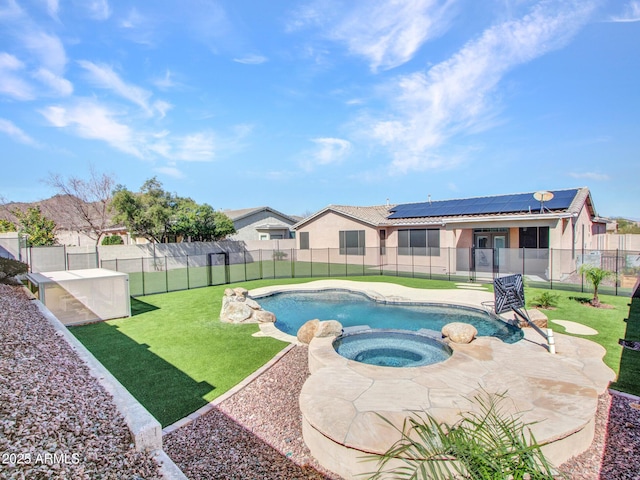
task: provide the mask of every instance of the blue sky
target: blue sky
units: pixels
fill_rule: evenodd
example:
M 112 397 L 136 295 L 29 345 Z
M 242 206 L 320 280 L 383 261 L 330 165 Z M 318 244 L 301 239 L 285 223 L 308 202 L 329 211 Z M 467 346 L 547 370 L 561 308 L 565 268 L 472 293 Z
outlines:
M 157 176 L 166 189 L 222 210 L 268 205 L 292 216 L 314 212 L 330 204 L 371 205 L 445 199 L 588 186 L 600 215 L 640 218 L 640 53 L 640 0 L 574 0 L 542 1 L 412 0 L 220 1 L 0 0 L 0 196 L 6 201 L 36 201 L 54 193 L 43 181 L 50 173 L 88 177 L 90 167 L 115 175 L 118 182 L 136 191 L 148 177 Z

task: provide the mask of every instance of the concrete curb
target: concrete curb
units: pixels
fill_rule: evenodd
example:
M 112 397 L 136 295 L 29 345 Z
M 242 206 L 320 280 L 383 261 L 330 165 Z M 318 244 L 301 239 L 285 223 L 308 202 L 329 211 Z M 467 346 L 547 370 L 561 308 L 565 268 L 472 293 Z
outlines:
M 634 401 L 640 401 L 640 397 L 635 395 L 620 391 L 610 388 L 608 390 L 611 395 L 616 395 Z
M 264 365 L 235 386 L 226 392 L 186 417 L 183 418 L 166 427 L 162 430 L 162 434 L 166 435 L 190 423 L 196 419 L 204 415 L 212 410 L 218 405 L 236 393 L 240 391 L 262 374 L 282 359 L 282 357 L 292 349 L 296 345 L 290 344 L 277 353 L 271 360 Z
M 160 424 L 80 342 L 69 331 L 39 300 L 33 299 L 40 312 L 56 331 L 56 335 L 63 338 L 88 368 L 91 373 L 112 397 L 118 411 L 123 415 L 126 424 L 131 434 L 136 451 L 150 451 L 157 461 L 162 475 L 167 480 L 186 480 L 187 478 L 162 449 L 162 432 Z

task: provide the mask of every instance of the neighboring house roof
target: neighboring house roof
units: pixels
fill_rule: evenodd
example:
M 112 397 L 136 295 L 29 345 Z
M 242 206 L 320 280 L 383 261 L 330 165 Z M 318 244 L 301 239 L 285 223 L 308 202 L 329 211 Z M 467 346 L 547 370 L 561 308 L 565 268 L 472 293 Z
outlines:
M 426 202 L 392 205 L 361 207 L 331 205 L 297 223 L 293 228 L 296 229 L 329 211 L 342 215 L 375 227 L 401 225 L 428 225 L 448 223 L 458 223 L 472 221 L 489 221 L 499 219 L 515 219 L 519 220 L 566 217 L 578 214 L 586 204 L 592 217 L 596 216 L 589 190 L 585 187 L 572 189 L 552 191 L 554 198 L 544 203 L 544 210 L 540 202 L 532 197 L 535 192 Z
M 262 224 L 256 225 L 254 228 L 259 231 L 264 230 L 289 230 L 291 226 L 291 225 L 283 223 L 264 223 Z
M 271 212 L 280 216 L 287 220 L 291 221 L 291 224 L 296 223 L 297 219 L 288 215 L 282 213 L 270 207 L 265 206 L 261 207 L 258 207 L 242 209 L 230 210 L 226 210 L 222 211 L 232 220 L 237 221 L 263 211 Z M 289 224 L 285 227 L 289 228 Z
M 329 205 L 323 209 L 303 219 L 292 227 L 295 229 L 327 212 L 331 211 L 358 221 L 369 224 L 373 226 L 378 226 L 384 222 L 389 214 L 390 205 L 368 206 L 363 207 L 339 205 Z

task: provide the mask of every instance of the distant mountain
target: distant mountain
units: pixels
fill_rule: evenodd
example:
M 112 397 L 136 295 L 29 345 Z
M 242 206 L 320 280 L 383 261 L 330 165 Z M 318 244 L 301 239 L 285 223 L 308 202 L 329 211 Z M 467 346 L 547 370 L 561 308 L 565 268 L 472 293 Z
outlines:
M 27 203 L 23 202 L 10 202 L 0 206 L 0 219 L 5 219 L 15 223 L 17 222 L 17 217 L 11 212 L 16 210 L 25 212 L 29 207 L 34 207 L 39 206 L 44 216 L 54 221 L 58 230 L 81 231 L 86 230 L 86 223 L 78 212 L 69 207 L 70 199 L 68 195 L 56 195 L 47 199 L 40 201 Z M 109 222 L 111 225 L 111 219 L 109 218 Z

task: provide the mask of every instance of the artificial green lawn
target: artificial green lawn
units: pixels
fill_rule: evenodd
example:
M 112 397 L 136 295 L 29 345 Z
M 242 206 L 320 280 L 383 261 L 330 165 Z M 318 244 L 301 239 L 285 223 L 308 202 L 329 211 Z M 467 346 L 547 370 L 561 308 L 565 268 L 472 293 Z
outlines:
M 598 343 L 604 347 L 607 352 L 604 358 L 605 363 L 617 373 L 619 371 L 622 348 L 618 342 L 620 338 L 625 338 L 625 332 L 626 324 L 623 319 L 628 316 L 630 299 L 626 297 L 619 297 L 608 295 L 599 295 L 600 301 L 608 308 L 594 308 L 588 303 L 593 294 L 558 290 L 552 290 L 552 294 L 558 297 L 557 307 L 541 310 L 549 319 L 570 320 L 592 328 L 598 331 L 598 335 L 575 335 Z M 542 293 L 551 291 L 534 288 L 525 288 L 525 297 L 529 302 Z M 558 333 L 566 333 L 565 328 L 558 324 L 550 322 L 548 326 Z M 640 382 L 637 390 L 640 394 Z
M 287 344 L 270 338 L 251 337 L 258 329 L 257 325 L 235 325 L 220 323 L 219 315 L 224 286 L 152 295 L 139 299 L 132 299 L 132 317 L 69 329 L 123 385 L 165 426 L 179 420 L 228 390 L 259 368 Z
M 261 286 L 305 283 L 319 278 L 299 278 L 260 280 L 152 295 L 132 299 L 132 317 L 71 328 L 72 332 L 164 426 L 179 420 L 224 393 L 270 360 L 286 344 L 268 337 L 251 337 L 259 328 L 255 325 L 235 325 L 222 323 L 218 320 L 224 288 L 242 286 L 250 290 Z M 558 308 L 544 311 L 549 318 L 575 321 L 596 329 L 600 334 L 586 337 L 606 347 L 605 361 L 616 373 L 622 368 L 616 388 L 640 396 L 640 357 L 627 354 L 618 343 L 619 338 L 632 339 L 625 330 L 627 326 L 640 324 L 640 307 L 629 315 L 628 297 L 601 296 L 601 301 L 614 307 L 610 309 L 595 309 L 582 303 L 581 299 L 590 299 L 589 294 L 553 290 L 559 297 Z M 344 280 L 394 283 L 415 288 L 455 288 L 454 282 L 406 277 L 377 276 L 348 276 Z M 526 288 L 526 296 L 529 300 L 545 290 Z M 628 315 L 636 318 L 638 322 L 628 324 L 623 321 Z M 565 330 L 556 324 L 550 325 L 561 334 Z

